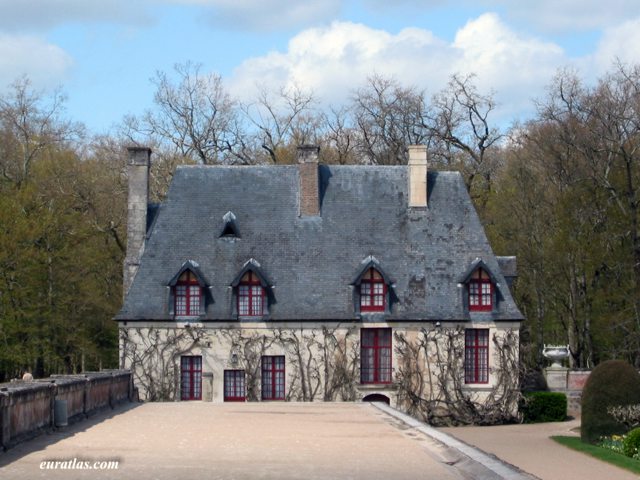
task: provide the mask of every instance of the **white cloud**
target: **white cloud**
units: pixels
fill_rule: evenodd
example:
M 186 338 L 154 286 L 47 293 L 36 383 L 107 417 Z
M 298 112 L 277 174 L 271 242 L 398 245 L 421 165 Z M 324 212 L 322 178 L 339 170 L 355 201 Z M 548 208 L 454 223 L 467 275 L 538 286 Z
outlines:
M 394 34 L 359 24 L 344 22 L 336 22 L 325 28 L 313 28 L 302 32 L 291 39 L 286 52 L 272 52 L 264 56 L 246 60 L 237 69 L 230 83 L 233 92 L 246 98 L 255 93 L 257 84 L 273 88 L 294 84 L 311 89 L 324 103 L 341 104 L 345 102 L 353 90 L 364 83 L 367 77 L 375 73 L 396 78 L 403 84 L 416 86 L 432 94 L 443 88 L 452 73 L 477 73 L 477 84 L 482 91 L 495 90 L 504 115 L 512 115 L 523 105 L 529 105 L 531 98 L 539 94 L 557 68 L 567 61 L 561 48 L 554 44 L 520 36 L 502 23 L 495 14 L 485 14 L 467 24 L 458 31 L 454 41 L 450 43 L 436 37 L 427 29 L 409 28 Z
M 7 31 L 44 30 L 62 24 L 72 22 L 94 22 L 145 23 L 149 20 L 147 7 L 151 4 L 151 0 L 138 0 L 134 1 L 126 0 L 0 0 L 0 29 Z
M 405 13 L 410 9 L 416 9 L 426 10 L 434 8 L 444 8 L 458 9 L 468 7 L 494 10 L 500 8 L 507 18 L 512 18 L 548 31 L 561 32 L 569 32 L 594 29 L 599 29 L 617 24 L 629 18 L 640 15 L 640 1 L 636 0 L 490 0 L 399 0 L 392 2 L 381 0 L 365 0 L 365 5 L 375 9 L 397 10 L 403 7 Z
M 538 26 L 550 31 L 571 31 L 597 29 L 614 25 L 629 18 L 640 15 L 640 2 L 636 0 L 547 0 L 525 1 L 501 0 L 486 0 L 485 3 L 504 6 L 507 14 L 528 22 L 533 22 Z
M 478 18 L 467 23 L 456 35 L 453 45 L 459 52 L 452 64 L 455 71 L 476 74 L 478 87 L 483 91 L 494 90 L 502 104 L 500 108 L 502 113 L 512 115 L 530 106 L 532 98 L 540 96 L 545 86 L 559 68 L 567 63 L 568 59 L 561 48 L 553 43 L 523 36 L 510 29 L 494 14 L 483 14 Z
M 262 57 L 249 59 L 242 63 L 236 71 L 232 83 L 234 91 L 241 95 L 255 91 L 256 84 L 273 87 L 296 84 L 312 90 L 326 102 L 343 102 L 353 88 L 364 82 L 367 77 L 375 73 L 396 77 L 406 83 L 422 84 L 426 72 L 431 71 L 427 77 L 443 80 L 446 75 L 442 75 L 435 67 L 445 60 L 447 45 L 437 39 L 429 31 L 417 29 L 404 29 L 396 35 L 359 24 L 344 22 L 334 22 L 330 27 L 309 29 L 293 37 L 289 43 L 287 52 L 272 52 Z
M 73 63 L 71 57 L 63 50 L 57 46 L 47 43 L 38 37 L 0 34 L 0 87 L 4 87 L 22 75 L 27 75 L 36 89 L 56 86 L 61 83 Z
M 215 25 L 224 27 L 229 29 L 244 28 L 259 30 L 296 29 L 308 25 L 322 23 L 336 17 L 339 13 L 344 0 L 299 1 L 283 0 L 166 0 L 166 2 L 198 5 L 206 7 L 210 7 L 209 18 Z
M 611 69 L 613 62 L 617 59 L 626 64 L 640 63 L 640 17 L 625 22 L 617 26 L 605 30 L 596 50 L 596 52 L 586 60 L 591 64 L 591 69 L 599 75 Z
M 0 29 L 9 31 L 44 30 L 63 24 L 73 22 L 112 22 L 122 24 L 141 24 L 148 23 L 158 8 L 167 5 L 184 5 L 203 9 L 203 17 L 218 26 L 230 29 L 246 28 L 256 30 L 295 29 L 313 24 L 323 23 L 337 16 L 346 0 L 298 1 L 280 0 L 95 0 L 0 0 Z

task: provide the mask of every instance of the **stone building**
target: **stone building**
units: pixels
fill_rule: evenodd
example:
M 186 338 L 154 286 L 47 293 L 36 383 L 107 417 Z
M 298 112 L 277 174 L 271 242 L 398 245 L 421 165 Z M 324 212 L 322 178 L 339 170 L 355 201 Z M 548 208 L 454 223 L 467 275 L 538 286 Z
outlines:
M 132 368 L 141 398 L 153 400 L 257 401 L 272 400 L 357 400 L 377 398 L 427 416 L 464 398 L 483 406 L 503 401 L 513 391 L 521 316 L 509 288 L 515 276 L 515 257 L 495 257 L 459 172 L 428 172 L 426 147 L 409 147 L 409 166 L 319 166 L 317 147 L 299 147 L 297 166 L 182 166 L 177 168 L 164 203 L 148 208 L 149 149 L 129 149 L 129 207 L 128 248 L 124 270 L 125 300 L 118 316 L 121 368 Z

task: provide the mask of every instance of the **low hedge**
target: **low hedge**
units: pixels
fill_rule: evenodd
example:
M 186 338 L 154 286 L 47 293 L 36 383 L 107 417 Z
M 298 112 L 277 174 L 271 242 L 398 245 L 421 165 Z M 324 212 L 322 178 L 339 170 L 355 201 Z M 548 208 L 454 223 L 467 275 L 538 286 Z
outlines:
M 556 392 L 534 392 L 525 394 L 523 404 L 521 410 L 523 414 L 524 423 L 533 423 L 563 421 L 566 419 L 567 405 L 567 399 L 565 394 Z
M 637 456 L 640 451 L 640 428 L 636 428 L 628 432 L 623 442 L 623 448 L 624 454 L 628 457 L 633 457 Z

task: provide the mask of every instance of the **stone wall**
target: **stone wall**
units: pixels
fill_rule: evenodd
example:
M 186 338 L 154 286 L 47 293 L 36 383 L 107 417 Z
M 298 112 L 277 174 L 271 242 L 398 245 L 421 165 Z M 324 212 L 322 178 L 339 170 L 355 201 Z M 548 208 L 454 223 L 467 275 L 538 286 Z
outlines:
M 560 392 L 565 394 L 567 398 L 567 415 L 578 418 L 581 414 L 581 403 L 582 391 L 591 372 L 590 370 L 570 370 L 564 367 L 550 367 L 545 370 L 545 376 L 550 391 Z
M 181 399 L 181 356 L 197 356 L 201 362 L 201 399 L 205 401 L 224 402 L 224 376 L 226 370 L 244 370 L 246 401 L 261 401 L 262 386 L 261 367 L 262 356 L 284 356 L 284 401 L 361 401 L 366 397 L 385 398 L 392 406 L 415 414 L 415 408 L 432 423 L 436 422 L 435 411 L 449 422 L 469 423 L 482 421 L 498 423 L 504 418 L 494 418 L 489 414 L 497 410 L 504 416 L 517 409 L 517 395 L 513 394 L 517 382 L 518 324 L 481 323 L 489 332 L 488 354 L 490 367 L 486 383 L 464 384 L 464 367 L 465 329 L 479 325 L 447 323 L 447 328 L 421 322 L 405 322 L 401 325 L 392 325 L 382 322 L 303 322 L 299 323 L 255 322 L 176 323 L 150 322 L 120 323 L 120 366 L 131 370 L 141 399 L 147 401 L 177 401 Z M 361 332 L 363 328 L 390 328 L 392 333 L 389 383 L 361 383 Z M 504 349 L 507 337 L 511 339 Z
M 133 393 L 131 373 L 126 370 L 110 370 L 76 375 L 51 376 L 50 378 L 31 381 L 16 381 L 9 383 L 0 384 L 0 449 L 7 449 L 22 441 L 35 436 L 47 430 L 55 428 L 56 420 L 54 412 L 56 401 L 66 400 L 68 420 L 72 422 L 80 420 L 97 411 L 132 399 Z

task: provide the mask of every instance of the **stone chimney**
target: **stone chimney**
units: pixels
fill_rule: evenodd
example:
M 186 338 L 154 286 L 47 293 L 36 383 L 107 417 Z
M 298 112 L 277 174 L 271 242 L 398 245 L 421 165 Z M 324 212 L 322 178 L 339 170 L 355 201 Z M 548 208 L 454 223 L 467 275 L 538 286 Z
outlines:
M 128 192 L 127 250 L 124 264 L 123 287 L 123 294 L 126 296 L 140 265 L 140 260 L 144 251 L 147 225 L 147 214 L 149 198 L 149 174 L 151 150 L 146 147 L 128 147 L 128 159 L 127 168 L 129 188 Z
M 408 169 L 408 173 L 409 207 L 427 207 L 427 146 L 413 145 L 408 147 L 409 156 Z
M 319 180 L 318 163 L 319 147 L 312 145 L 303 145 L 298 147 L 297 152 L 297 157 L 300 180 L 299 191 L 300 216 L 320 216 Z

